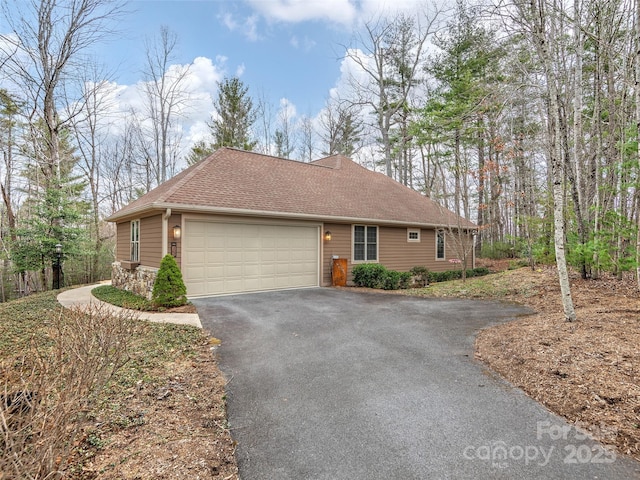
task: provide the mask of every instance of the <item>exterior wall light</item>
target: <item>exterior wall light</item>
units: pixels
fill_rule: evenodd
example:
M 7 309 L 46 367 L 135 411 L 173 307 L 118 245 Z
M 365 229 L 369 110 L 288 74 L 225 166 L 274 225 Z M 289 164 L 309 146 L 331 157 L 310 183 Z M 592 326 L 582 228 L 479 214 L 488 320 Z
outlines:
M 327 241 L 331 241 L 332 237 L 332 236 L 331 232 L 327 230 L 324 234 L 324 239 Z
M 181 237 L 181 228 L 179 225 L 175 225 L 173 228 L 173 238 L 176 239 L 180 239 Z

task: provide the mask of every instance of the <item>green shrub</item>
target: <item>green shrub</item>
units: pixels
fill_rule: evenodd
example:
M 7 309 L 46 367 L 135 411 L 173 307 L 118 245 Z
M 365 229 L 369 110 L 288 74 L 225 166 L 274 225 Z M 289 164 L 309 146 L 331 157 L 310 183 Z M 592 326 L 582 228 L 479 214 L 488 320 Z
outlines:
M 382 288 L 385 290 L 395 290 L 399 289 L 401 273 L 397 271 L 392 270 L 388 270 L 384 278 L 384 282 Z
M 491 273 L 489 269 L 486 267 L 477 267 L 471 270 L 475 274 L 472 276 L 482 276 L 487 275 Z
M 429 272 L 428 276 L 429 278 L 429 282 L 433 283 L 449 281 L 463 278 L 462 277 L 462 270 L 450 270 L 442 272 Z M 469 278 L 486 275 L 490 273 L 489 269 L 485 267 L 478 267 L 474 269 L 466 269 L 466 277 Z
M 352 270 L 353 280 L 356 286 L 371 288 L 383 288 L 385 281 L 387 270 L 384 266 L 379 264 L 366 263 L 354 266 Z
M 411 286 L 412 274 L 409 272 L 400 272 L 399 288 L 402 289 L 407 289 Z
M 429 282 L 429 270 L 424 266 L 415 266 L 410 270 L 410 274 L 415 277 L 418 283 L 422 287 L 426 287 Z
M 353 267 L 352 271 L 354 284 L 363 287 L 390 290 L 404 289 L 409 288 L 412 276 L 410 272 L 400 272 L 388 269 L 382 265 L 378 264 L 360 264 Z
M 152 299 L 155 304 L 161 307 L 175 307 L 187 304 L 186 291 L 186 287 L 183 280 L 181 272 L 173 256 L 167 253 L 162 260 L 154 284 L 152 295 Z

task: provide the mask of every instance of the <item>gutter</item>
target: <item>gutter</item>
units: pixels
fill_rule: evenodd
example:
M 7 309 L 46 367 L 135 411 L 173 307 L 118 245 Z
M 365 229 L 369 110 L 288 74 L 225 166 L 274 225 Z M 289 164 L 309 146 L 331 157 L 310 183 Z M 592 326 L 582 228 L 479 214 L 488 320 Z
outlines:
M 368 218 L 311 214 L 255 210 L 192 205 L 158 202 L 139 207 L 131 210 L 121 215 L 116 213 L 104 220 L 112 222 L 137 217 L 140 213 L 153 212 L 159 210 L 166 210 L 170 212 L 173 209 L 182 212 L 210 214 L 222 214 L 238 216 L 262 216 L 274 218 L 278 218 L 328 222 L 333 221 L 341 223 L 356 223 L 433 228 L 455 228 L 459 225 L 452 224 L 411 222 L 396 220 L 385 220 L 377 218 Z M 464 229 L 478 228 L 470 222 L 465 225 L 459 226 Z

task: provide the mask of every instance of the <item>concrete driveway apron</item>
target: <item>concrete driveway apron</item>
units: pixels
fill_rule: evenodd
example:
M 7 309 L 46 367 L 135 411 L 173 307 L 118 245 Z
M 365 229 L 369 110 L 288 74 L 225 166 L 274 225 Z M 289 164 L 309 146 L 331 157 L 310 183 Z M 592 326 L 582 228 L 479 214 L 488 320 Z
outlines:
M 616 455 L 588 438 L 515 388 L 498 378 L 473 358 L 473 339 L 477 330 L 494 323 L 509 320 L 526 311 L 521 307 L 491 302 L 431 299 L 323 288 L 194 299 L 204 328 L 223 341 L 218 351 L 221 368 L 228 379 L 227 394 L 229 425 L 238 445 L 237 456 L 242 480 L 328 479 L 621 479 L 640 478 L 640 463 Z

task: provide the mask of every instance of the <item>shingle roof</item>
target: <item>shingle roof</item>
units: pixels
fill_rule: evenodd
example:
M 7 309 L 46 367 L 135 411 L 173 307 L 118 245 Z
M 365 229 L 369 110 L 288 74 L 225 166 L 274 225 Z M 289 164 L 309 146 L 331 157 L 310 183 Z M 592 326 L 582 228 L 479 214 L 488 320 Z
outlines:
M 309 163 L 305 163 L 229 148 L 221 148 L 200 162 L 177 175 L 114 214 L 107 220 L 114 221 L 156 209 L 170 208 L 180 211 L 269 215 L 324 220 L 372 221 L 379 223 L 437 226 L 457 226 L 472 228 L 474 224 L 441 207 L 430 199 L 382 174 L 370 171 L 345 157 L 336 155 Z

